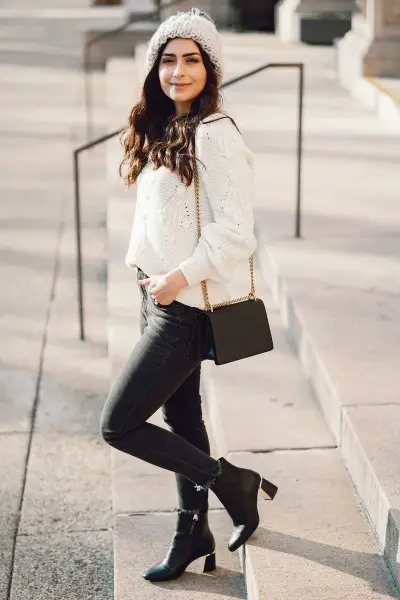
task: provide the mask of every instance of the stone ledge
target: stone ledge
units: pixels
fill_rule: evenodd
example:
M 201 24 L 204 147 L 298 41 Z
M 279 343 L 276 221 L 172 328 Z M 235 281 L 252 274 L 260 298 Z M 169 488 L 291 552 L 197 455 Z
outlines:
M 246 579 L 248 600 L 271 598 L 275 600 L 315 600 L 349 599 L 378 600 L 384 597 L 396 597 L 396 591 L 383 559 L 379 553 L 377 541 L 359 504 L 338 450 L 317 450 L 306 452 L 281 452 L 276 455 L 240 453 L 229 456 L 235 464 L 256 470 L 276 483 L 280 489 L 274 502 L 267 502 L 260 498 L 259 507 L 261 523 L 256 532 L 239 551 Z
M 382 475 L 383 460 L 387 458 L 387 453 L 381 448 L 373 461 L 369 446 L 373 442 L 357 424 L 357 407 L 343 406 L 341 397 L 329 372 L 329 365 L 324 362 L 307 325 L 291 292 L 284 275 L 279 268 L 273 249 L 269 248 L 264 250 L 260 257 L 263 272 L 269 275 L 269 280 L 295 348 L 311 384 L 315 391 L 326 419 L 337 441 L 353 481 L 366 509 L 397 583 L 400 584 L 399 554 L 400 550 L 400 521 L 399 517 L 400 489 L 388 495 Z M 391 435 L 385 441 L 386 446 L 393 446 L 400 427 L 400 405 L 396 405 L 391 408 L 396 413 L 385 421 L 386 426 L 392 425 Z M 358 409 L 370 411 L 376 410 L 379 416 L 385 411 L 385 406 L 365 406 Z M 399 472 L 397 451 L 393 456 L 392 468 Z
M 391 84 L 392 79 L 387 81 L 383 78 L 364 77 L 359 83 L 356 93 L 357 97 L 377 112 L 380 117 L 396 123 L 400 132 L 400 94 L 396 89 L 397 86 Z
M 282 320 L 259 273 L 258 260 L 256 260 L 256 292 L 264 301 L 274 338 L 274 351 L 222 366 L 216 366 L 212 363 L 203 363 L 203 371 L 206 377 L 204 384 L 206 395 L 208 399 L 207 405 L 219 449 L 224 452 L 269 452 L 282 449 L 299 449 L 313 447 L 335 447 L 335 442 L 323 419 L 319 406 L 312 394 L 306 379 L 286 339 Z
M 26 19 L 57 20 L 90 20 L 103 19 L 108 22 L 110 28 L 110 19 L 125 21 L 133 11 L 126 7 L 103 7 L 71 8 L 0 8 L 0 19 Z
M 382 583 L 383 579 L 379 579 L 381 575 L 376 574 L 376 567 L 377 563 L 376 562 L 373 564 L 374 570 L 374 574 L 378 580 L 378 593 L 376 590 L 374 581 L 371 581 L 371 589 L 368 589 L 363 581 L 360 588 L 351 588 L 356 590 L 356 597 L 368 598 L 368 600 L 378 598 L 381 593 L 387 593 L 388 589 L 386 586 L 386 583 Z M 340 400 L 336 393 L 337 406 L 335 407 L 337 410 L 337 415 L 333 417 L 333 421 L 338 421 L 337 433 L 339 440 L 341 433 L 340 423 L 341 417 L 341 405 Z M 315 368 L 315 376 L 321 375 L 321 384 L 327 384 L 325 377 L 325 373 L 323 373 L 323 368 L 322 364 L 318 364 Z M 368 531 L 363 529 L 363 535 L 367 536 L 363 539 L 368 541 L 368 547 L 373 549 L 372 550 L 371 554 L 376 553 L 375 546 L 373 546 L 373 536 L 372 536 L 364 532 Z M 342 586 L 343 594 L 343 598 L 349 597 L 348 594 L 348 585 L 353 586 L 353 581 L 346 581 L 344 578 L 344 585 Z M 203 383 L 207 396 L 215 384 L 205 377 L 205 381 Z M 254 558 L 248 558 L 252 555 L 248 554 L 247 555 L 248 564 L 253 561 L 253 565 L 263 565 L 265 571 L 265 562 L 257 563 L 258 558 L 254 553 Z M 227 448 L 228 444 L 225 436 L 222 438 L 223 442 L 219 446 L 221 453 L 226 453 Z M 215 410 L 214 420 L 218 418 L 218 407 L 215 401 L 211 402 L 214 412 Z M 271 556 L 274 557 L 274 549 L 270 548 L 270 555 L 267 557 Z M 332 390 L 330 385 L 327 385 L 327 393 L 329 394 Z M 286 514 L 283 514 L 281 518 L 283 523 L 285 522 Z M 309 351 L 311 358 L 313 358 L 312 349 L 314 348 L 310 347 Z M 327 454 L 329 454 L 336 451 L 333 450 L 323 451 Z M 331 534 L 330 530 L 326 531 L 324 535 L 327 536 Z M 304 571 L 307 571 L 308 563 L 305 565 L 303 564 Z M 248 580 L 248 591 L 249 591 L 251 582 L 249 577 Z M 343 525 L 344 537 L 348 533 Z M 303 331 L 303 325 L 304 324 L 300 323 L 300 332 Z M 361 548 L 362 543 L 358 551 L 361 557 L 362 555 Z M 299 454 L 310 454 L 308 453 L 299 453 L 293 452 L 292 455 Z M 219 392 L 218 387 L 214 387 L 214 392 Z M 327 406 L 330 405 L 330 400 L 331 399 L 327 398 Z M 248 593 L 250 598 L 255 598 L 255 595 L 251 596 L 251 592 Z M 268 535 L 272 532 L 266 532 L 269 534 L 264 537 L 268 541 Z M 356 501 L 356 497 L 354 497 L 354 505 L 357 506 Z M 282 547 L 282 553 L 285 554 L 285 549 L 286 548 Z M 291 496 L 291 501 L 293 497 L 298 497 L 292 493 Z M 337 501 L 338 506 L 340 506 L 340 497 Z M 221 427 L 221 423 L 224 421 L 221 418 L 219 427 Z M 254 581 L 254 586 L 257 586 L 256 579 Z M 326 587 L 325 580 L 322 585 Z M 286 307 L 288 307 L 290 303 L 286 303 Z M 289 310 L 296 310 L 293 307 Z M 282 569 L 286 568 L 283 564 Z M 287 453 L 283 452 L 282 451 L 282 455 Z M 338 579 L 339 583 L 342 580 Z M 320 450 L 321 454 L 324 453 Z M 208 367 L 213 365 L 207 365 Z M 350 485 L 349 487 L 350 491 L 351 489 Z M 286 598 L 287 596 L 281 596 Z M 276 509 L 273 507 L 274 511 Z M 373 559 L 376 560 L 376 557 Z M 328 597 L 331 598 L 331 595 Z M 296 488 L 297 491 L 297 485 Z M 283 557 L 286 558 L 286 556 Z
M 343 408 L 342 429 L 342 451 L 347 467 L 360 494 L 376 531 L 381 546 L 391 566 L 396 580 L 400 583 L 400 512 L 399 463 L 398 455 L 400 446 L 400 406 L 391 405 L 367 406 L 347 407 Z
M 400 132 L 400 98 L 398 90 L 399 80 L 391 78 L 391 74 L 385 77 L 372 76 L 371 66 L 363 68 L 365 57 L 370 50 L 371 43 L 369 30 L 361 15 L 353 15 L 352 28 L 343 38 L 335 40 L 336 60 L 338 77 L 341 84 L 356 98 L 369 108 L 373 110 L 382 118 L 391 121 Z M 366 75 L 368 69 L 371 75 Z M 379 72 L 375 69 L 374 73 Z

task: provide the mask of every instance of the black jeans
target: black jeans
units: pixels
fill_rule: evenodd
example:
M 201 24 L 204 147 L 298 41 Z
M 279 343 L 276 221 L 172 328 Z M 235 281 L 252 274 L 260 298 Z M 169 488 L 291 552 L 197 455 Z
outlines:
M 208 489 L 221 470 L 220 463 L 210 456 L 210 445 L 202 413 L 200 390 L 201 361 L 211 358 L 211 341 L 207 316 L 199 309 L 175 301 L 168 305 L 156 304 L 148 292 L 148 288 L 138 284 L 142 297 L 140 319 L 141 336 L 110 392 L 101 415 L 101 434 L 106 442 L 117 449 L 148 462 L 176 473 L 180 509 L 208 508 Z M 168 430 L 146 422 L 160 407 Z M 148 277 L 138 268 L 138 281 Z

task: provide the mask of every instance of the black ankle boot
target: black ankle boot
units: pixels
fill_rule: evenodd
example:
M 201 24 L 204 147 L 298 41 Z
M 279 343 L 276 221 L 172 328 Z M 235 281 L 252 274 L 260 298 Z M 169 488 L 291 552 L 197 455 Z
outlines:
M 191 562 L 203 556 L 207 556 L 204 566 L 203 572 L 208 572 L 216 569 L 215 559 L 215 541 L 208 524 L 208 514 L 206 510 L 189 510 L 177 509 L 178 515 L 176 530 L 166 557 L 162 562 L 152 567 L 145 572 L 143 576 L 146 579 L 152 581 L 164 581 L 177 578 L 182 574 Z
M 259 525 L 259 517 L 257 505 L 258 491 L 262 491 L 267 499 L 272 500 L 277 492 L 277 487 L 254 471 L 238 467 L 232 464 L 223 458 L 220 458 L 221 473 L 212 484 L 211 488 L 222 503 L 231 517 L 234 524 L 234 530 L 231 536 L 228 546 L 230 551 L 235 551 L 252 535 Z

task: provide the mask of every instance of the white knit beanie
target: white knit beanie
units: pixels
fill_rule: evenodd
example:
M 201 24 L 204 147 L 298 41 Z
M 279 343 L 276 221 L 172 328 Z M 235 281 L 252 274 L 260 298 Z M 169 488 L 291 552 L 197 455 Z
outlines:
M 150 39 L 147 51 L 145 67 L 145 74 L 146 76 L 152 68 L 157 58 L 160 48 L 171 38 L 187 38 L 192 39 L 200 44 L 203 49 L 208 55 L 214 66 L 217 75 L 218 85 L 221 85 L 223 77 L 223 69 L 222 46 L 220 35 L 213 21 L 209 15 L 197 8 L 193 8 L 188 12 L 180 12 L 170 17 L 161 24 Z

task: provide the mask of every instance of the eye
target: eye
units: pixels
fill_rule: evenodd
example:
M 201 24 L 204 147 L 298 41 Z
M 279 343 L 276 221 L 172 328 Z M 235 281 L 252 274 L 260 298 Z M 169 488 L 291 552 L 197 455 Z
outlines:
M 199 60 L 195 58 L 190 58 L 188 61 L 188 62 L 197 63 L 199 62 Z
M 172 61 L 173 60 L 169 58 L 165 58 L 162 60 L 162 64 L 164 64 L 168 63 Z

